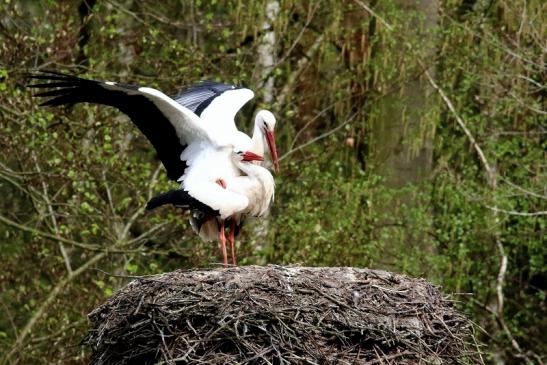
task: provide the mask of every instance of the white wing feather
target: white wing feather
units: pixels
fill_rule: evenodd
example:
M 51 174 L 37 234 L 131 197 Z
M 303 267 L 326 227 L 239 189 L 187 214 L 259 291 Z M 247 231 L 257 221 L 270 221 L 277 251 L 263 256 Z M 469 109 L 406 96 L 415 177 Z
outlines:
M 160 91 L 149 87 L 141 87 L 137 90 L 150 100 L 169 120 L 175 128 L 178 138 L 185 144 L 189 144 L 197 140 L 206 140 L 210 142 L 214 145 L 222 145 L 226 144 L 226 138 L 211 128 L 205 128 L 206 124 L 195 114 L 187 108 L 181 105 Z
M 250 100 L 254 97 L 254 91 L 244 88 L 225 91 L 214 99 L 201 114 L 201 118 L 206 125 L 209 125 L 219 133 L 227 136 L 231 136 L 238 131 L 234 119 L 238 111 Z

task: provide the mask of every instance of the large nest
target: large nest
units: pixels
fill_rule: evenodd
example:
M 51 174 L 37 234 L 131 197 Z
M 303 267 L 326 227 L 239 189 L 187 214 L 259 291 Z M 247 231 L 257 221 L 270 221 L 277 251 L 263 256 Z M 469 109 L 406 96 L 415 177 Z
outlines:
M 467 342 L 470 338 L 470 323 L 454 309 L 453 302 L 443 296 L 437 287 L 423 280 L 376 270 L 345 268 L 262 267 L 249 266 L 224 269 L 180 271 L 134 280 L 89 315 L 92 327 L 85 342 L 92 348 L 91 364 L 101 365 L 128 364 L 356 364 L 476 363 L 475 355 L 468 349 Z

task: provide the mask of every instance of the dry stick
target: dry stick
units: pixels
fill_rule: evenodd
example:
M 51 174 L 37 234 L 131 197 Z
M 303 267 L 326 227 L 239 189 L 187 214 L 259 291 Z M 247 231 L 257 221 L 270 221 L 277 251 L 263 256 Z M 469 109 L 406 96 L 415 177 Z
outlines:
M 102 252 L 94 256 L 88 261 L 77 269 L 73 271 L 60 281 L 56 285 L 42 303 L 38 309 L 28 321 L 9 352 L 2 361 L 2 365 L 8 364 L 9 359 L 19 350 L 27 336 L 30 334 L 32 329 L 37 322 L 44 314 L 46 310 L 53 302 L 65 287 L 65 286 L 73 281 L 77 277 L 84 272 L 90 267 L 105 257 L 108 253 Z
M 489 163 L 483 151 L 466 125 L 464 121 L 457 112 L 452 102 L 434 80 L 423 63 L 419 61 L 425 71 L 424 73 L 433 88 L 437 90 L 439 94 L 447 106 L 454 116 L 458 124 L 465 133 L 478 156 L 486 171 L 487 182 L 490 187 L 495 191 L 497 187 L 497 178 L 496 173 Z M 500 266 L 496 281 L 497 306 L 495 315 L 500 323 L 503 330 L 509 338 L 514 349 L 522 355 L 526 357 L 518 343 L 514 338 L 505 323 L 503 316 L 503 310 L 504 300 L 503 289 L 507 267 L 508 258 L 502 243 L 498 234 L 496 236 L 496 242 L 501 258 Z M 497 213 L 498 208 L 493 206 L 496 224 L 499 220 Z

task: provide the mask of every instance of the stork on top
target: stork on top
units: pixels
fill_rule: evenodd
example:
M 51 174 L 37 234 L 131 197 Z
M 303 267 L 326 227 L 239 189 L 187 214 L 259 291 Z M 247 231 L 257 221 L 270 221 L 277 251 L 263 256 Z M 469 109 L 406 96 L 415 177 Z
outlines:
M 107 81 L 91 80 L 51 71 L 42 71 L 38 74 L 30 75 L 30 78 L 48 81 L 28 86 L 35 88 L 51 88 L 34 96 L 52 98 L 39 105 L 48 106 L 70 105 L 84 102 L 101 104 L 115 107 L 127 115 L 152 144 L 170 179 L 181 182 L 181 187 L 187 196 L 186 203 L 191 208 L 212 213 L 222 217 L 244 209 L 243 200 L 234 198 L 235 193 L 211 182 L 218 181 L 218 177 L 229 177 L 241 175 L 231 156 L 234 146 L 246 143 L 249 147 L 250 152 L 262 155 L 266 143 L 270 152 L 275 170 L 279 167 L 274 134 L 275 119 L 269 111 L 259 111 L 255 118 L 255 126 L 252 138 L 237 130 L 234 120 L 235 114 L 255 95 L 251 90 L 230 85 L 208 81 L 193 86 L 172 98 L 156 89 Z

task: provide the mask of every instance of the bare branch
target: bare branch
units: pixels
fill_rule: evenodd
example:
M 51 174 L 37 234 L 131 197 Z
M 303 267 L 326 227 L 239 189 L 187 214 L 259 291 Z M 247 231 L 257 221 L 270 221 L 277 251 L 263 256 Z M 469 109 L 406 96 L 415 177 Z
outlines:
M 358 115 L 358 112 L 354 112 L 348 119 L 331 130 L 322 134 L 299 146 L 287 152 L 282 156 L 279 159 L 280 161 L 287 157 L 293 153 L 310 145 L 318 141 L 331 135 L 336 132 L 349 123 Z
M 420 62 L 425 71 L 424 72 L 428 80 L 432 86 L 436 89 L 447 106 L 454 116 L 458 124 L 462 129 L 468 138 L 471 144 L 475 150 L 478 156 L 486 171 L 487 176 L 487 180 L 490 186 L 494 186 L 496 178 L 494 170 L 489 163 L 483 151 L 476 141 L 474 137 L 470 131 L 461 117 L 460 117 L 451 101 L 444 92 L 438 85 L 431 76 L 424 64 Z
M 130 229 L 136 220 L 144 211 L 145 207 L 143 206 L 134 212 L 134 214 L 130 217 L 125 226 L 122 233 L 118 239 L 120 242 L 126 240 Z M 151 199 L 152 195 L 152 188 L 155 184 L 157 180 L 159 173 L 162 168 L 162 164 L 160 163 L 150 178 L 148 194 L 148 199 Z
M 547 211 L 527 212 L 523 212 L 510 210 L 506 210 L 491 206 L 487 205 L 485 205 L 487 208 L 495 212 L 499 213 L 503 213 L 511 215 L 528 217 L 535 216 L 547 215 Z
M 547 196 L 546 195 L 542 195 L 526 189 L 518 185 L 513 183 L 510 181 L 506 179 L 502 178 L 502 180 L 511 186 L 520 191 L 528 195 L 538 198 L 542 199 L 547 200 Z

